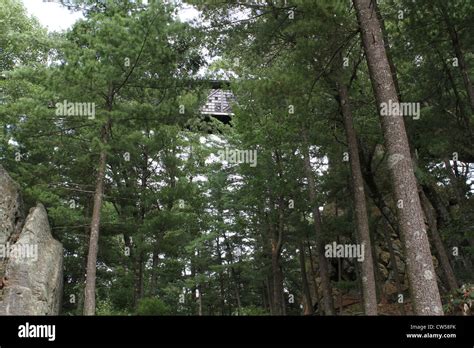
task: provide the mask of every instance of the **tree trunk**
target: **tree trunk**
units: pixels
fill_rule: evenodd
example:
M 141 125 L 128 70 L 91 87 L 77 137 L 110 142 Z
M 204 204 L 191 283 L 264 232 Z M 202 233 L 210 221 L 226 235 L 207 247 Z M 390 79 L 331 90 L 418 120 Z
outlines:
M 95 291 L 96 287 L 96 268 L 98 248 L 99 234 L 104 186 L 106 166 L 107 162 L 107 153 L 104 147 L 100 152 L 100 153 L 93 204 L 93 210 L 91 224 L 91 229 L 88 254 L 87 269 L 84 303 L 84 315 L 95 315 L 96 305 Z M 108 142 L 111 124 L 110 117 L 102 127 L 101 134 L 102 145 L 105 146 Z
M 406 251 L 407 268 L 415 314 L 422 315 L 443 315 L 443 310 L 430 251 L 430 247 L 423 219 L 423 214 L 417 188 L 404 121 L 402 115 L 380 116 L 381 123 L 388 155 L 388 164 L 393 184 L 394 195 L 398 206 L 398 220 Z M 375 10 L 376 2 L 372 0 L 353 0 L 356 11 L 371 79 L 377 102 L 379 113 L 383 104 L 395 103 L 399 102 L 390 67 L 385 50 L 382 32 Z
M 403 292 L 402 286 L 402 282 L 400 278 L 400 273 L 398 267 L 394 250 L 391 237 L 391 234 L 389 230 L 390 226 L 389 222 L 384 218 L 382 226 L 382 232 L 386 243 L 389 250 L 390 258 L 390 262 L 392 266 L 392 269 L 394 273 L 395 284 L 397 289 L 398 294 L 402 294 Z M 401 316 L 406 314 L 404 303 L 399 303 L 400 312 Z
M 451 165 L 450 161 L 451 160 L 447 157 L 443 159 L 444 165 L 445 163 L 445 168 L 455 195 L 456 196 L 457 204 L 461 205 L 463 203 L 465 196 L 466 192 L 463 192 L 462 183 L 459 181 L 465 181 L 466 179 L 467 178 L 460 179 L 456 174 Z M 456 161 L 453 162 L 454 166 L 457 167 L 457 165 Z
M 383 196 L 375 179 L 375 174 L 372 169 L 372 165 L 373 153 L 370 153 L 361 143 L 361 150 L 360 154 L 363 160 L 360 164 L 363 164 L 362 168 L 362 172 L 366 186 L 367 184 L 368 193 L 374 203 L 382 215 L 385 219 L 390 225 L 394 232 L 399 235 L 398 223 L 395 215 Z
M 272 266 L 273 288 L 274 311 L 274 315 L 283 315 L 283 280 L 280 262 L 280 251 L 276 242 L 272 239 Z
M 380 270 L 378 256 L 374 247 L 373 246 L 373 250 L 374 270 L 375 280 L 376 284 L 377 298 L 379 298 L 379 302 L 382 304 L 388 304 L 387 295 L 382 285 L 384 280 Z
M 342 288 L 339 288 L 337 302 L 338 309 L 339 311 L 339 315 L 342 315 L 343 311 L 343 293 Z M 342 261 L 340 257 L 337 258 L 338 280 L 338 284 L 341 285 L 342 279 L 342 274 L 343 270 L 342 265 Z M 339 236 L 337 236 L 337 242 L 339 245 Z M 336 208 L 336 217 L 337 215 L 337 206 Z
M 144 250 L 143 246 L 145 242 L 142 232 L 139 236 L 139 241 L 138 246 L 139 250 L 138 255 L 136 277 L 135 306 L 137 309 L 139 301 L 143 298 L 144 294 L 144 288 L 145 282 L 144 280 L 145 264 L 148 258 L 148 253 Z M 146 146 L 144 146 L 142 154 L 143 155 L 143 159 L 141 167 L 141 184 L 140 189 L 143 194 L 147 193 L 148 185 L 148 178 L 150 174 L 148 168 L 148 150 Z M 147 211 L 146 200 L 141 196 L 138 202 L 139 210 L 139 225 L 143 225 L 146 215 Z M 150 138 L 150 133 L 148 129 L 146 129 L 146 133 L 148 138 Z
M 451 217 L 449 212 L 445 204 L 436 189 L 435 184 L 430 183 L 422 185 L 423 190 L 426 195 L 430 201 L 436 212 L 437 218 L 438 226 L 443 227 L 448 226 L 451 222 Z M 465 270 L 470 274 L 474 273 L 473 267 L 469 257 L 461 256 L 459 257 L 462 259 Z
M 401 92 L 400 90 L 397 72 L 395 65 L 392 58 L 390 44 L 389 46 L 388 35 L 386 28 L 384 18 L 379 9 L 376 5 L 376 13 L 380 24 L 384 45 L 386 54 L 394 84 L 399 100 L 402 100 Z
M 454 50 L 457 59 L 465 88 L 468 96 L 468 100 L 472 110 L 474 111 L 474 88 L 472 83 L 469 77 L 469 72 L 461 46 L 458 33 L 456 29 L 450 19 L 448 11 L 444 4 L 440 1 L 443 19 L 447 27 Z
M 219 286 L 220 308 L 220 312 L 221 316 L 225 315 L 225 299 L 224 278 L 224 273 L 220 267 L 219 272 Z M 217 236 L 216 241 L 217 263 L 221 268 L 223 264 L 223 260 L 222 258 L 220 245 L 219 241 L 219 237 L 218 238 Z
M 458 287 L 458 282 L 455 275 L 450 263 L 449 258 L 443 243 L 437 227 L 437 223 L 434 209 L 425 194 L 421 188 L 420 193 L 421 202 L 428 222 L 431 239 L 434 245 L 444 274 L 448 285 L 451 291 L 455 291 Z
M 436 50 L 439 58 L 443 65 L 444 69 L 450 83 L 456 100 L 456 104 L 458 105 L 460 115 L 466 132 L 469 137 L 468 139 L 472 139 L 472 133 L 470 123 L 470 117 L 469 113 L 464 106 L 462 99 L 457 87 L 455 79 L 445 59 L 439 50 Z
M 449 225 L 451 219 L 450 214 L 447 208 L 445 203 L 437 191 L 434 183 L 422 183 L 421 186 L 426 196 L 430 201 L 431 204 L 435 210 L 437 218 L 438 226 L 445 227 Z
M 311 296 L 307 277 L 305 257 L 305 252 L 304 243 L 300 241 L 299 250 L 299 257 L 301 273 L 302 281 L 302 288 L 305 302 L 304 315 L 311 315 L 313 312 L 312 300 Z
M 262 236 L 262 253 L 265 259 L 264 264 L 266 271 L 265 287 L 266 287 L 267 296 L 270 315 L 275 315 L 275 305 L 273 285 L 273 271 L 271 258 L 272 260 L 271 241 L 269 244 L 268 240 L 272 238 L 270 224 L 270 220 L 267 213 L 264 213 L 264 227 L 261 232 Z
M 379 189 L 378 185 L 375 179 L 374 180 L 375 175 L 372 170 L 372 155 L 369 155 L 369 159 L 365 163 L 365 170 L 363 173 L 365 182 L 369 190 L 369 194 L 383 217 L 383 224 L 382 229 L 384 238 L 390 253 L 390 258 L 393 269 L 397 291 L 400 295 L 402 292 L 402 283 L 400 278 L 400 274 L 396 260 L 390 233 L 388 229 L 391 229 L 398 236 L 400 236 L 399 232 L 397 219 L 388 205 Z M 403 302 L 399 306 L 401 315 L 405 315 L 406 313 Z M 379 274 L 378 262 L 375 260 L 376 269 Z M 364 150 L 360 153 L 363 154 Z
M 225 231 L 223 235 L 225 245 L 226 247 L 226 258 L 227 262 L 230 267 L 230 274 L 232 281 L 234 285 L 234 290 L 235 298 L 237 306 L 238 315 L 240 315 L 241 310 L 240 287 L 240 283 L 236 273 L 237 273 L 234 266 L 232 250 L 230 243 L 225 233 Z
M 152 297 L 156 294 L 156 290 L 158 285 L 158 274 L 157 270 L 159 263 L 159 256 L 158 241 L 155 241 L 155 246 L 153 251 L 152 260 L 152 268 L 151 272 L 152 272 L 151 276 L 150 285 L 150 289 L 149 293 Z
M 348 145 L 349 155 L 353 188 L 353 195 L 355 210 L 356 223 L 359 243 L 361 244 L 365 252 L 364 259 L 361 266 L 362 276 L 361 278 L 364 302 L 364 310 L 366 315 L 377 315 L 377 303 L 373 260 L 372 253 L 372 244 L 370 238 L 369 225 L 367 213 L 365 192 L 359 156 L 359 152 L 356 134 L 354 127 L 352 114 L 347 87 L 342 81 L 338 81 L 337 86 Z
M 266 286 L 265 282 L 262 282 L 262 289 L 261 287 L 262 293 L 261 292 L 262 298 L 262 305 L 265 310 L 269 309 L 269 307 L 267 297 L 266 290 Z
M 281 253 L 283 245 L 284 223 L 284 201 L 282 195 L 278 195 L 277 200 L 277 224 L 276 229 L 273 240 L 277 244 L 272 244 L 272 250 L 274 246 L 276 249 L 276 254 L 277 268 L 273 270 L 276 271 L 276 277 L 274 278 L 275 284 L 274 291 L 280 295 L 279 303 L 281 307 L 279 310 L 281 315 L 286 315 L 286 303 L 284 293 L 284 279 L 282 267 L 281 262 Z M 282 167 L 281 156 L 278 149 L 274 151 L 276 168 L 278 176 L 282 181 L 284 176 Z
M 373 176 L 374 174 L 372 172 L 367 175 L 364 175 L 365 182 L 369 190 L 369 195 L 372 199 L 373 202 L 378 209 L 381 214 L 392 229 L 398 236 L 399 234 L 398 222 L 396 216 L 393 212 L 388 203 L 383 196 L 379 189 L 379 185 L 375 181 Z
M 310 201 L 312 208 L 314 222 L 317 258 L 318 259 L 323 299 L 323 310 L 326 315 L 335 315 L 334 303 L 333 302 L 332 291 L 329 274 L 329 269 L 327 260 L 324 254 L 324 248 L 322 234 L 322 226 L 321 217 L 316 199 L 316 190 L 314 174 L 311 168 L 309 149 L 307 138 L 306 130 L 303 131 L 303 136 L 305 144 L 305 149 L 303 150 L 304 156 L 304 163 L 305 171 L 308 182 L 308 189 Z
M 134 299 L 134 305 L 137 310 L 140 299 L 143 297 L 144 289 L 144 281 L 143 277 L 144 271 L 144 253 L 143 251 L 139 251 L 135 267 L 135 276 Z
M 236 298 L 237 306 L 237 311 L 238 315 L 241 315 L 242 306 L 241 302 L 240 287 L 240 282 L 236 281 L 234 282 L 235 284 L 234 289 Z
M 198 315 L 201 316 L 203 315 L 202 299 L 201 286 L 202 285 L 198 285 L 197 287 L 198 297 L 197 301 L 198 303 Z
M 269 274 L 268 275 L 266 281 L 266 289 L 268 296 L 269 305 L 270 313 L 271 315 L 275 315 L 275 306 L 273 292 L 273 276 Z
M 316 312 L 315 307 L 318 308 L 320 303 L 320 295 L 319 290 L 317 284 L 317 279 L 316 281 L 317 276 L 316 272 L 314 268 L 314 263 L 310 244 L 308 241 L 307 245 L 308 249 L 309 263 L 310 263 L 311 277 L 313 284 L 315 299 L 316 304 L 313 307 L 313 312 Z
M 337 277 L 338 285 L 341 285 L 343 278 L 342 276 L 343 270 L 342 260 L 339 256 L 337 259 Z M 340 287 L 338 293 L 337 303 L 337 307 L 339 315 L 343 315 L 343 294 L 342 287 Z M 338 202 L 336 196 L 335 203 L 335 217 L 337 218 L 339 215 Z M 336 236 L 336 240 L 337 244 L 340 244 L 340 238 L 339 236 L 340 235 Z

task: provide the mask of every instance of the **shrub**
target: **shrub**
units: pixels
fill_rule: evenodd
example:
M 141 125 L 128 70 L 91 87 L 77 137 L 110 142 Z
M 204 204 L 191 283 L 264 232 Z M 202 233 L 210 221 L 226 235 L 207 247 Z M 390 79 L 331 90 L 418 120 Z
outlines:
M 137 315 L 143 315 L 141 316 L 152 315 L 170 315 L 171 311 L 167 304 L 158 298 L 144 298 L 139 301 L 137 311 Z

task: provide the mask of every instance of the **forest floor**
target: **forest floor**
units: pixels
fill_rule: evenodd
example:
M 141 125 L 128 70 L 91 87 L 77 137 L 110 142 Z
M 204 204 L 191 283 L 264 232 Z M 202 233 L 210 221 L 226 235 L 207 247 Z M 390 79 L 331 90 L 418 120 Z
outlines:
M 337 299 L 335 304 L 337 313 L 340 315 L 363 315 L 363 309 L 362 304 L 359 298 L 352 295 L 343 295 L 341 299 Z M 406 314 L 401 314 L 401 304 L 395 303 L 378 303 L 378 315 L 388 315 L 392 316 L 401 315 L 413 315 L 412 304 L 408 301 L 402 305 Z M 340 310 L 340 302 L 342 302 L 342 313 Z

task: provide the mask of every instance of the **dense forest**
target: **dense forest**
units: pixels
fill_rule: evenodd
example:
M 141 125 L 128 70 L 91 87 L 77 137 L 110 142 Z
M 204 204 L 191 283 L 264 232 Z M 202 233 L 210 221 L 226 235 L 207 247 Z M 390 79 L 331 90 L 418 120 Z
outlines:
M 469 315 L 474 297 L 474 134 L 474 2 L 467 0 L 188 0 L 182 1 L 108 0 L 61 0 L 61 5 L 83 16 L 64 32 L 49 31 L 28 13 L 20 0 L 1 0 L 0 9 L 0 164 L 21 187 L 26 210 L 41 202 L 46 209 L 52 234 L 64 247 L 62 315 Z M 220 90 L 232 92 L 230 117 L 202 113 L 202 109 L 215 89 L 216 80 Z M 178 15 L 184 6 L 198 10 L 199 18 L 181 21 Z

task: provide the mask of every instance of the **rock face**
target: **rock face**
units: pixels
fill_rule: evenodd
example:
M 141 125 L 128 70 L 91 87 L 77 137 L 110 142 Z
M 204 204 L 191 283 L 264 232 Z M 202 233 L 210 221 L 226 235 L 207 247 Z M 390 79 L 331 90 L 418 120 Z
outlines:
M 57 315 L 60 309 L 63 286 L 63 245 L 52 237 L 46 211 L 43 205 L 39 204 L 31 209 L 23 227 L 21 198 L 17 186 L 0 165 L 0 265 L 0 279 L 4 277 L 0 289 L 0 315 Z
M 0 245 L 4 245 L 13 233 L 19 233 L 21 229 L 21 225 L 24 219 L 23 212 L 23 206 L 18 185 L 11 178 L 0 164 Z

